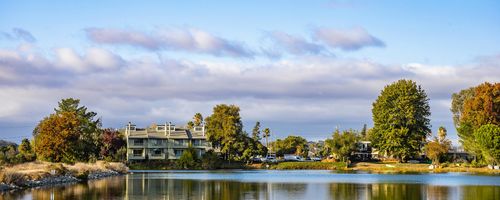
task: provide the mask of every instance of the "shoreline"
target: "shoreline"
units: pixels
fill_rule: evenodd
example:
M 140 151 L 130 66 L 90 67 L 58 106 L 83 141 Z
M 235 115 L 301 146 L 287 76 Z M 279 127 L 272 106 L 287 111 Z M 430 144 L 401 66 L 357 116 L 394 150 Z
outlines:
M 68 165 L 60 163 L 52 163 L 35 161 L 31 163 L 16 165 L 2 169 L 1 174 L 0 193 L 18 190 L 41 187 L 79 183 L 93 180 L 97 180 L 109 177 L 124 175 L 128 173 L 128 169 L 123 163 L 109 163 L 100 161 L 95 163 L 78 163 L 74 165 Z

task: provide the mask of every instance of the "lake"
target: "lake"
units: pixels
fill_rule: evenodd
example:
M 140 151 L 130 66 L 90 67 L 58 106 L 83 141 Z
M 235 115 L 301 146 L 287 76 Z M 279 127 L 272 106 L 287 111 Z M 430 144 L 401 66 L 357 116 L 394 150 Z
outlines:
M 483 200 L 492 199 L 500 199 L 500 176 L 472 175 L 464 173 L 426 174 L 375 174 L 359 172 L 350 173 L 320 170 L 287 171 L 271 170 L 231 170 L 229 171 L 135 171 L 131 174 L 75 184 L 23 190 L 4 194 L 0 196 L 0 200 L 17 199 L 173 199 L 211 200 L 220 199 L 228 200 L 241 199 L 283 199 L 287 200 L 302 199 L 312 200 L 333 199 L 479 199 Z

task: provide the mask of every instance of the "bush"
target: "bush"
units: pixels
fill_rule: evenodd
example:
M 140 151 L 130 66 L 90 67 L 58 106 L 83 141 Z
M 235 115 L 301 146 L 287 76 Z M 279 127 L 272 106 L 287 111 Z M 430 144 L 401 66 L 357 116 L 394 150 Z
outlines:
M 218 156 L 213 150 L 210 150 L 206 152 L 202 157 L 201 165 L 202 169 L 216 169 L 220 167 L 220 160 Z
M 67 173 L 68 171 L 64 166 L 63 164 L 59 163 L 54 163 L 47 166 L 47 171 L 52 174 L 53 172 L 53 175 L 63 175 Z
M 330 170 L 338 170 L 346 168 L 346 164 L 342 162 L 291 162 L 283 162 L 276 165 L 272 165 L 270 169 L 287 170 L 293 170 L 312 169 L 316 169 L 321 170 L 319 169 Z
M 125 174 L 127 173 L 129 169 L 125 164 L 116 162 L 112 162 L 114 163 L 107 163 L 106 162 L 105 167 L 110 170 L 115 171 L 121 174 Z
M 195 169 L 199 168 L 199 160 L 194 149 L 193 148 L 189 148 L 185 150 L 181 156 L 176 162 L 177 167 L 180 169 Z
M 24 174 L 16 172 L 11 172 L 7 171 L 5 172 L 1 172 L 0 175 L 0 182 L 7 184 L 13 184 L 19 186 L 23 185 L 27 180 L 26 176 Z

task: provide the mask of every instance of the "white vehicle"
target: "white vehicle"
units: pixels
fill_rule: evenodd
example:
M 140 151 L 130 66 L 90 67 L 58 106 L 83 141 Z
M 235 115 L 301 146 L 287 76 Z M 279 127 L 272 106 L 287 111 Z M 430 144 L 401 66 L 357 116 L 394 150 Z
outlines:
M 301 161 L 302 159 L 300 156 L 292 154 L 285 154 L 284 156 L 284 160 L 287 161 Z
M 312 157 L 311 160 L 314 161 L 321 161 L 321 158 L 319 157 Z

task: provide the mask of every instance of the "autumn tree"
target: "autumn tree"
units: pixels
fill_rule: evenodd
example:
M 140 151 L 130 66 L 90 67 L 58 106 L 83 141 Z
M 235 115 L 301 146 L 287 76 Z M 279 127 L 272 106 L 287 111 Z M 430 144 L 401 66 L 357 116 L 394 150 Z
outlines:
M 381 93 L 373 104 L 372 110 L 374 125 L 371 136 L 373 146 L 386 153 L 397 158 L 402 162 L 406 162 L 411 157 L 417 154 L 421 149 L 425 143 L 425 139 L 430 133 L 430 122 L 429 118 L 430 114 L 429 100 L 424 90 L 418 85 L 414 81 L 402 79 L 384 87 Z
M 478 141 L 475 134 L 475 131 L 484 125 L 491 124 L 496 125 L 500 125 L 500 83 L 490 83 L 486 82 L 475 87 L 465 89 L 452 95 L 452 107 L 451 111 L 453 112 L 454 121 L 460 141 L 465 150 L 474 154 L 480 159 L 483 157 L 482 145 Z
M 102 143 L 100 153 L 101 156 L 107 160 L 114 161 L 120 161 L 126 156 L 124 155 L 119 155 L 124 151 L 119 151 L 126 146 L 126 142 L 123 135 L 118 132 L 118 131 L 111 129 L 107 128 L 109 129 L 104 129 L 102 134 L 101 137 Z
M 56 162 L 62 161 L 66 162 L 85 161 L 99 157 L 101 142 L 101 123 L 99 119 L 95 119 L 97 113 L 88 111 L 86 107 L 78 105 L 81 100 L 69 98 L 60 100 L 58 107 L 54 109 L 55 113 L 43 119 L 35 128 L 33 132 L 35 140 L 35 151 L 43 159 Z M 55 144 L 65 147 L 61 149 L 54 149 L 49 145 L 55 142 L 48 140 L 53 137 L 56 139 Z M 54 155 L 53 149 L 58 152 L 58 155 Z M 59 143 L 68 143 L 63 145 Z
M 80 120 L 75 112 L 61 112 L 52 114 L 48 117 L 44 118 L 38 125 L 36 129 L 35 139 L 35 151 L 39 159 L 54 162 L 67 162 L 71 163 L 77 161 L 80 156 L 78 151 L 80 134 Z
M 440 162 L 449 150 L 451 147 L 451 141 L 447 139 L 446 138 L 447 134 L 447 130 L 443 127 L 441 125 L 438 130 L 438 136 L 436 137 L 431 141 L 426 144 L 424 148 L 426 156 L 431 159 L 434 164 L 439 164 Z

